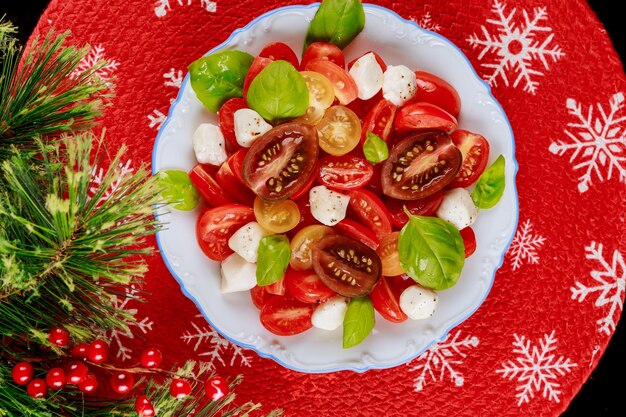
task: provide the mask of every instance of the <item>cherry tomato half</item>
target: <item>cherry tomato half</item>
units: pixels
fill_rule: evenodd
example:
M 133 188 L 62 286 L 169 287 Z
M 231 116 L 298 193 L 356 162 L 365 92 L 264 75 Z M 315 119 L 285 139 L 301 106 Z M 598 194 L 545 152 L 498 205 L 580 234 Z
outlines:
M 395 130 L 400 133 L 413 132 L 432 130 L 440 130 L 449 133 L 456 129 L 458 124 L 456 118 L 449 113 L 437 106 L 429 103 L 421 102 L 412 102 L 405 105 L 399 110 L 394 123 Z
M 355 82 L 346 70 L 330 61 L 325 59 L 318 58 L 312 60 L 307 63 L 305 69 L 308 71 L 318 72 L 328 78 L 333 86 L 335 94 L 341 105 L 345 105 L 355 100 L 358 96 L 358 88 Z
M 386 142 L 392 129 L 397 110 L 397 106 L 383 98 L 382 100 L 378 101 L 374 107 L 368 112 L 364 120 L 363 124 L 361 140 L 362 145 L 365 141 L 367 132 L 371 132 L 377 135 Z
M 475 251 L 477 246 L 475 234 L 472 228 L 468 226 L 468 227 L 460 230 L 460 234 L 463 240 L 464 247 L 465 253 L 465 258 L 471 256 Z
M 418 102 L 425 102 L 433 104 L 441 108 L 455 117 L 458 117 L 461 105 L 460 98 L 457 92 L 448 82 L 433 74 L 423 71 L 415 71 L 417 84 L 417 90 L 415 95 L 411 101 Z
M 363 158 L 355 156 L 343 155 L 345 156 L 326 156 L 321 159 L 318 177 L 320 182 L 330 188 L 341 190 L 348 190 L 360 188 L 366 185 L 373 175 L 373 166 Z
M 190 171 L 189 176 L 191 181 L 194 186 L 207 203 L 212 206 L 217 207 L 233 203 L 233 200 L 217 182 L 211 173 L 211 168 L 202 164 L 198 164 Z
M 393 225 L 400 229 L 408 222 L 409 218 L 405 211 L 405 207 L 412 215 L 431 216 L 437 211 L 443 199 L 444 191 L 442 190 L 422 199 L 405 201 L 391 198 L 386 198 L 385 203 L 390 215 Z
M 293 201 L 289 199 L 275 202 L 264 201 L 258 197 L 254 201 L 254 212 L 256 220 L 262 228 L 272 233 L 284 233 L 294 228 L 299 222 L 301 217 L 297 204 Z
M 305 303 L 289 297 L 274 297 L 268 299 L 262 307 L 260 315 L 260 321 L 265 328 L 274 334 L 282 336 L 286 336 L 293 335 L 304 332 L 312 327 L 311 319 L 314 309 L 314 305 Z
M 315 167 L 312 174 L 307 181 L 303 184 L 301 188 L 295 191 L 290 198 L 293 200 L 297 200 L 306 195 L 308 200 L 308 194 L 313 185 L 317 179 L 318 167 L 318 162 L 316 161 Z
M 405 279 L 401 276 L 386 277 L 382 276 L 369 295 L 376 310 L 383 318 L 389 321 L 397 323 L 405 321 L 408 317 L 401 309 L 399 303 L 399 298 L 403 290 L 416 283 L 411 278 Z
M 381 258 L 382 268 L 382 274 L 386 276 L 394 276 L 406 273 L 402 267 L 401 268 L 398 250 L 398 240 L 400 233 L 396 231 L 387 235 L 381 239 L 377 252 Z
M 325 236 L 336 233 L 333 229 L 329 227 L 321 225 L 310 225 L 302 229 L 291 239 L 290 246 L 291 251 L 290 266 L 296 270 L 304 270 L 312 268 L 312 260 L 311 249 L 313 244 L 314 244 Z
M 379 239 L 372 230 L 353 220 L 346 218 L 333 227 L 342 234 L 357 240 L 365 244 L 369 247 L 375 250 L 379 247 Z
M 236 150 L 241 148 L 236 139 L 234 128 L 234 113 L 238 110 L 248 108 L 246 101 L 242 98 L 231 98 L 224 103 L 220 108 L 218 112 L 219 125 L 223 135 L 227 142 L 229 149 Z
M 348 297 L 362 296 L 368 294 L 381 276 L 382 265 L 379 257 L 376 252 L 363 243 L 349 237 L 340 235 L 327 235 L 313 245 L 311 250 L 314 270 L 322 281 L 331 289 L 341 295 Z
M 489 144 L 485 138 L 481 135 L 464 130 L 456 130 L 451 134 L 452 142 L 460 149 L 462 156 L 462 163 L 459 171 L 452 182 L 447 186 L 450 188 L 465 188 L 474 183 L 480 176 L 486 167 L 488 161 L 490 148 Z
M 316 126 L 319 136 L 319 147 L 329 154 L 337 156 L 344 155 L 353 150 L 359 144 L 361 135 L 361 124 L 357 115 L 348 108 L 340 105 L 335 105 L 326 110 L 322 119 Z
M 341 49 L 337 46 L 333 44 L 325 42 L 314 42 L 309 45 L 305 51 L 302 58 L 302 67 L 304 68 L 311 60 L 318 59 L 322 59 L 327 60 L 335 64 L 341 68 L 345 68 L 345 58 Z
M 254 193 L 251 192 L 249 188 L 241 183 L 238 178 L 233 172 L 231 167 L 228 161 L 225 161 L 220 167 L 215 176 L 217 183 L 221 186 L 224 191 L 228 190 L 228 195 L 237 202 L 249 206 L 253 204 L 255 197 Z
M 389 157 L 383 164 L 382 181 L 383 191 L 387 196 L 402 200 L 414 200 L 427 197 L 442 189 L 453 180 L 461 164 L 461 151 L 453 144 L 449 135 L 443 132 L 437 132 L 433 131 L 409 136 L 395 145 Z
M 202 250 L 211 260 L 222 261 L 234 252 L 228 246 L 228 241 L 234 232 L 246 224 L 254 220 L 254 212 L 252 208 L 237 204 L 226 204 L 219 207 L 207 210 L 198 220 L 196 230 L 197 240 Z
M 255 193 L 265 200 L 274 201 L 288 198 L 301 188 L 314 173 L 318 152 L 318 140 L 317 133 L 314 127 L 298 123 L 286 123 L 272 129 L 254 141 L 245 156 L 243 170 L 243 177 L 246 182 Z
M 285 275 L 285 284 L 290 295 L 300 301 L 307 303 L 318 303 L 326 300 L 335 295 L 335 292 L 326 286 L 313 270 L 299 271 L 289 268 L 288 268 Z
M 366 190 L 355 190 L 347 192 L 350 198 L 348 209 L 350 214 L 356 217 L 361 223 L 374 232 L 379 240 L 392 231 L 391 220 L 388 212 L 383 202 L 374 194 Z
M 289 62 L 293 66 L 297 69 L 301 66 L 295 53 L 289 46 L 284 43 L 280 42 L 274 42 L 268 44 L 263 48 L 259 54 L 259 57 L 263 57 L 268 58 L 273 61 L 282 60 Z
M 317 108 L 326 109 L 331 106 L 335 98 L 334 89 L 330 80 L 325 76 L 317 72 L 309 71 L 301 71 L 300 73 L 306 83 L 309 94 L 309 105 Z

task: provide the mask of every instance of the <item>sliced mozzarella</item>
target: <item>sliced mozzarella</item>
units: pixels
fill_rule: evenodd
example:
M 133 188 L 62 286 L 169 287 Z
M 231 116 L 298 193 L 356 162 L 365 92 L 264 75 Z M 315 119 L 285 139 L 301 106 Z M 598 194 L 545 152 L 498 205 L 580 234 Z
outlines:
M 444 195 L 442 202 L 436 213 L 438 217 L 452 224 L 460 230 L 474 223 L 478 214 L 478 210 L 473 201 L 468 191 L 462 188 L 457 188 L 447 191 Z
M 221 263 L 221 293 L 229 293 L 241 291 L 246 291 L 251 289 L 257 284 L 256 275 L 256 264 L 248 262 L 236 253 L 233 253 Z
M 227 159 L 227 154 L 225 148 L 225 143 L 223 135 L 218 126 L 208 123 L 203 123 L 194 131 L 192 142 L 195 155 L 198 162 L 204 164 L 209 164 L 219 166 Z
M 311 318 L 313 326 L 320 329 L 333 331 L 342 325 L 349 303 L 349 299 L 338 295 L 331 298 L 317 306 Z
M 382 87 L 383 93 L 383 97 L 394 104 L 400 106 L 415 95 L 417 89 L 416 74 L 407 67 L 403 65 L 399 65 L 397 66 L 388 66 L 384 74 Z
M 371 98 L 379 92 L 383 85 L 383 71 L 376 59 L 373 53 L 366 54 L 355 61 L 349 72 L 356 84 L 358 89 L 358 97 L 361 99 L 366 100 Z
M 338 223 L 346 217 L 346 213 L 350 197 L 346 195 L 331 190 L 324 186 L 320 185 L 312 188 L 309 193 L 309 198 L 311 213 L 315 219 L 316 219 L 321 223 L 328 226 L 332 226 Z
M 237 142 L 243 147 L 250 147 L 256 138 L 260 136 L 271 129 L 273 127 L 265 121 L 255 110 L 245 108 L 235 111 L 234 116 L 234 129 Z
M 259 245 L 262 238 L 269 234 L 256 222 L 250 222 L 239 229 L 231 236 L 228 242 L 228 246 L 236 253 L 249 262 L 256 262 Z
M 412 285 L 404 290 L 400 296 L 400 308 L 408 317 L 414 320 L 418 320 L 425 319 L 433 315 L 438 300 L 438 296 L 434 291 L 425 288 L 419 285 Z

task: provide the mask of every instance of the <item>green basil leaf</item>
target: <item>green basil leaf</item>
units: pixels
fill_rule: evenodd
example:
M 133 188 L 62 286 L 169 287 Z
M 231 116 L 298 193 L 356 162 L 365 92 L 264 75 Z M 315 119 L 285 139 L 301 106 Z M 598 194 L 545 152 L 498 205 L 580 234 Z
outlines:
M 372 132 L 367 131 L 366 135 L 366 139 L 363 145 L 363 152 L 365 157 L 372 165 L 376 165 L 376 164 L 386 160 L 389 156 L 389 152 L 387 144 L 384 140 L 377 135 Z
M 274 124 L 280 121 L 301 116 L 306 112 L 309 102 L 308 89 L 304 80 L 298 71 L 288 62 L 280 60 L 269 64 L 253 79 L 247 93 L 247 104 L 256 111 L 266 120 Z
M 283 235 L 271 235 L 261 239 L 258 251 L 257 268 L 256 272 L 257 284 L 261 286 L 269 285 L 282 279 L 289 264 L 290 258 L 290 247 L 288 238 Z
M 192 183 L 187 172 L 180 170 L 167 170 L 157 173 L 157 179 L 159 184 L 162 189 L 161 195 L 166 202 L 176 209 L 186 211 L 194 209 L 198 203 L 199 199 L 199 195 Z
M 499 201 L 503 194 L 505 186 L 505 162 L 504 158 L 501 154 L 494 162 L 494 163 L 483 172 L 479 178 L 474 189 L 471 194 L 471 196 L 476 206 L 480 209 L 489 209 L 495 206 Z
M 305 40 L 304 48 L 306 49 L 311 43 L 320 41 L 333 43 L 343 50 L 363 29 L 365 24 L 365 15 L 363 7 L 360 0 L 323 0 L 312 21 L 309 27 Z
M 249 68 L 253 60 L 253 56 L 245 52 L 233 50 L 216 53 L 203 57 L 193 62 L 189 67 L 191 85 L 198 98 L 209 111 L 217 112 L 223 103 L 227 100 L 234 97 L 242 97 L 244 81 Z
M 452 287 L 457 281 L 461 274 L 465 258 L 463 241 L 459 232 L 453 225 L 439 218 L 410 215 L 408 223 L 401 230 L 398 242 L 398 252 L 401 265 L 408 275 L 412 277 L 416 282 L 425 287 L 440 290 Z
M 368 296 L 362 297 L 351 298 L 343 323 L 343 348 L 349 348 L 357 345 L 363 341 L 370 333 L 374 327 L 375 323 L 375 319 L 373 303 Z

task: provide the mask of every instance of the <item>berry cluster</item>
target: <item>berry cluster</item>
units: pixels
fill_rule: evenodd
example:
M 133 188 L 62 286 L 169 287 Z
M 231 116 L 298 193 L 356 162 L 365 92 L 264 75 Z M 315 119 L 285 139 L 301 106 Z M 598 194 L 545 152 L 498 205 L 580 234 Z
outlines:
M 50 390 L 60 390 L 70 386 L 74 386 L 83 393 L 90 394 L 96 391 L 99 386 L 98 379 L 90 367 L 102 370 L 110 370 L 110 386 L 115 393 L 123 395 L 132 391 L 135 386 L 135 374 L 144 372 L 149 373 L 159 373 L 168 375 L 168 372 L 158 369 L 163 359 L 163 355 L 158 349 L 152 348 L 145 349 L 141 354 L 140 359 L 141 367 L 122 369 L 105 364 L 109 357 L 109 346 L 105 341 L 98 339 L 90 343 L 80 343 L 72 347 L 70 355 L 62 366 L 49 368 L 44 376 L 35 379 L 35 369 L 30 362 L 19 362 L 12 368 L 12 380 L 19 385 L 26 385 L 27 394 L 34 398 L 45 398 Z M 205 382 L 205 392 L 208 399 L 212 401 L 218 401 L 229 393 L 229 384 L 222 376 L 213 376 Z M 55 326 L 49 330 L 48 341 L 59 348 L 67 348 L 70 344 L 70 332 L 62 326 Z M 171 380 L 169 392 L 172 397 L 182 399 L 190 395 L 192 391 L 192 387 L 188 379 L 177 377 Z M 135 409 L 139 416 L 147 417 L 155 415 L 155 408 L 146 394 L 136 396 Z

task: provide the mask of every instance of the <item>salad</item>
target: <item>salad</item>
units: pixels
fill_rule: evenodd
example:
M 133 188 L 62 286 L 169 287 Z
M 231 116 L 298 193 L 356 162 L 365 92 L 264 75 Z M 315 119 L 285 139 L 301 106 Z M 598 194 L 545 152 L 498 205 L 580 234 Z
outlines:
M 301 60 L 287 44 L 277 42 L 266 45 L 256 57 L 243 51 L 227 50 L 203 57 L 189 65 L 191 85 L 206 110 L 217 113 L 218 124 L 201 124 L 190 139 L 198 163 L 189 173 L 173 170 L 158 173 L 166 197 L 176 209 L 193 210 L 201 197 L 206 204 L 197 221 L 197 242 L 208 258 L 221 262 L 221 292 L 249 291 L 264 327 L 276 335 L 286 336 L 301 333 L 313 327 L 331 331 L 343 326 L 343 348 L 355 346 L 366 338 L 375 325 L 376 310 L 383 319 L 394 322 L 428 319 L 436 309 L 439 291 L 452 287 L 459 280 L 465 259 L 475 251 L 476 240 L 471 226 L 481 211 L 495 206 L 504 192 L 504 159 L 501 155 L 488 167 L 489 143 L 480 133 L 463 130 L 458 121 L 461 107 L 460 97 L 450 84 L 435 75 L 396 63 L 389 65 L 374 51 L 366 51 L 347 64 L 342 50 L 362 31 L 366 18 L 359 0 L 324 0 L 309 27 Z

